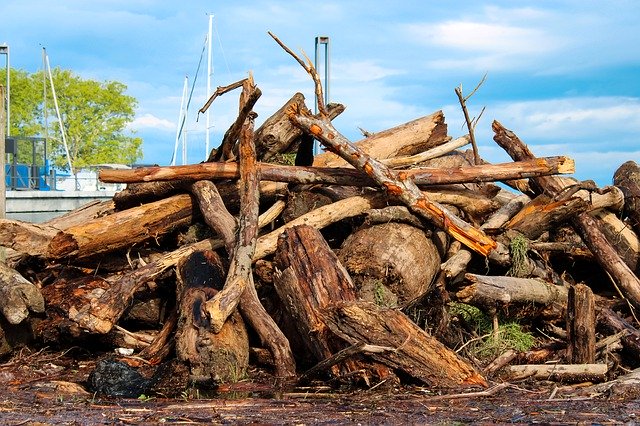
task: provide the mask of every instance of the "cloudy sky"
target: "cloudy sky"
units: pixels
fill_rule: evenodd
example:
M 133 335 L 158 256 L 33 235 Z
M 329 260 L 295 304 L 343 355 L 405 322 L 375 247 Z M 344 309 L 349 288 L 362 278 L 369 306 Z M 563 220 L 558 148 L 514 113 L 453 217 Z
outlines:
M 463 119 L 454 90 L 460 84 L 468 94 L 486 73 L 487 80 L 468 103 L 472 116 L 486 107 L 476 130 L 482 157 L 493 162 L 509 161 L 492 140 L 491 123 L 495 118 L 518 135 L 540 156 L 565 155 L 575 158 L 578 179 L 593 179 L 601 185 L 610 184 L 614 170 L 626 160 L 640 161 L 640 30 L 636 21 L 640 15 L 640 3 L 636 0 L 592 1 L 588 0 L 404 1 L 310 1 L 248 0 L 241 2 L 192 0 L 183 2 L 140 0 L 51 1 L 39 0 L 3 0 L 0 4 L 0 42 L 10 45 L 11 66 L 33 72 L 41 68 L 41 49 L 46 47 L 52 66 L 70 69 L 88 79 L 122 81 L 139 103 L 136 120 L 131 126 L 144 140 L 144 163 L 169 164 L 173 153 L 185 77 L 197 79 L 187 125 L 188 163 L 203 161 L 205 154 L 205 117 L 195 117 L 206 98 L 206 53 L 200 74 L 196 72 L 208 31 L 209 13 L 213 14 L 213 88 L 245 78 L 250 70 L 263 94 L 257 105 L 258 124 L 275 111 L 296 91 L 304 92 L 309 106 L 313 106 L 313 84 L 297 64 L 266 33 L 270 30 L 295 51 L 313 58 L 315 36 L 330 36 L 330 101 L 343 103 L 348 109 L 333 123 L 350 140 L 360 139 L 358 127 L 376 132 L 443 109 L 452 137 L 464 135 Z M 237 112 L 237 92 L 218 98 L 211 108 L 211 146 L 215 148 Z

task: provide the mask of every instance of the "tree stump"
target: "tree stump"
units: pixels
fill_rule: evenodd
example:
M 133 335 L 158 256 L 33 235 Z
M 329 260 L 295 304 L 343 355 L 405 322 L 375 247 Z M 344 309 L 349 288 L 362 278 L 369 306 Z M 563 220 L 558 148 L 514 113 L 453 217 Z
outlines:
M 567 307 L 567 338 L 568 342 L 567 355 L 568 361 L 573 364 L 591 364 L 595 362 L 595 305 L 594 296 L 590 288 L 583 284 L 578 284 L 569 288 Z
M 192 380 L 201 381 L 213 380 L 215 382 L 236 382 L 244 376 L 248 366 L 249 350 L 248 336 L 243 319 L 237 310 L 227 320 L 218 334 L 213 333 L 209 319 L 204 309 L 205 302 L 218 292 L 224 284 L 224 268 L 218 255 L 211 251 L 201 251 L 192 254 L 178 264 L 178 274 L 179 288 L 183 288 L 179 308 L 178 326 L 176 333 L 176 351 L 178 359 L 187 364 L 190 369 Z

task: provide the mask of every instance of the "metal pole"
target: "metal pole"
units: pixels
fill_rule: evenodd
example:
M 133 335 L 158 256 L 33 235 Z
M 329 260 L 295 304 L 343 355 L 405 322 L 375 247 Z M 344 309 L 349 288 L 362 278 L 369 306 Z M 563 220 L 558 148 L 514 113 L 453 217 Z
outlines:
M 208 51 L 208 55 L 207 82 L 207 90 L 206 99 L 208 99 L 211 94 L 212 57 L 212 23 L 214 15 L 209 13 L 208 39 L 207 37 Z M 210 108 L 208 108 L 206 112 L 206 123 L 205 146 L 205 158 L 208 158 L 209 154 L 210 136 L 209 132 L 210 126 Z
M 330 89 L 329 85 L 330 53 L 330 39 L 326 36 L 317 36 L 315 39 L 315 64 L 316 71 L 318 71 L 319 65 L 320 49 L 320 45 L 324 45 L 324 82 L 323 87 L 325 108 L 329 101 L 329 93 Z M 319 151 L 319 144 L 317 139 L 314 144 L 314 155 L 317 155 Z M 318 114 L 318 104 L 316 99 L 315 106 L 315 113 Z
M 10 137 L 10 59 L 9 46 L 5 44 L 0 45 L 0 54 L 6 54 L 6 88 L 5 86 L 6 94 L 6 133 L 5 137 Z

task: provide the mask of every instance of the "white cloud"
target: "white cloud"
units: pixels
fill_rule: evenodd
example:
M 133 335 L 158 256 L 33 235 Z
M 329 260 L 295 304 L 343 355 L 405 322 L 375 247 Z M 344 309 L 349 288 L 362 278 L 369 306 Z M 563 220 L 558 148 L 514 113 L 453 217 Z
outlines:
M 128 126 L 132 129 L 154 128 L 155 129 L 169 131 L 176 131 L 176 123 L 168 120 L 159 118 L 152 114 L 146 113 L 148 114 L 137 115 L 133 122 Z
M 640 133 L 640 99 L 627 97 L 574 97 L 569 98 L 534 101 L 500 103 L 490 107 L 490 114 L 505 122 L 512 123 L 513 127 L 526 132 L 529 136 L 544 140 L 556 140 L 560 138 L 592 138 L 596 135 L 604 136 L 620 133 Z

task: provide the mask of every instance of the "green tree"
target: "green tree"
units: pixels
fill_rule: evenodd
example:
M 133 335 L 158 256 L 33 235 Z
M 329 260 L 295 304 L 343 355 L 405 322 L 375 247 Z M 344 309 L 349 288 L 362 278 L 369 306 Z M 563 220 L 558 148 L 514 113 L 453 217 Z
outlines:
M 69 151 L 69 158 L 74 171 L 89 166 L 104 163 L 132 164 L 142 157 L 142 139 L 135 136 L 134 132 L 127 130 L 127 125 L 133 121 L 137 104 L 136 99 L 126 94 L 127 87 L 123 83 L 111 81 L 102 82 L 82 79 L 71 71 L 57 68 L 51 71 Z M 31 74 L 21 70 L 11 70 L 11 135 L 49 137 L 48 149 L 50 158 L 54 165 L 64 170 L 68 170 L 68 161 L 57 119 L 51 89 L 47 78 L 47 102 L 43 101 L 43 71 Z M 45 104 L 48 117 L 48 133 L 45 129 Z M 0 79 L 4 79 L 4 70 L 0 75 Z

